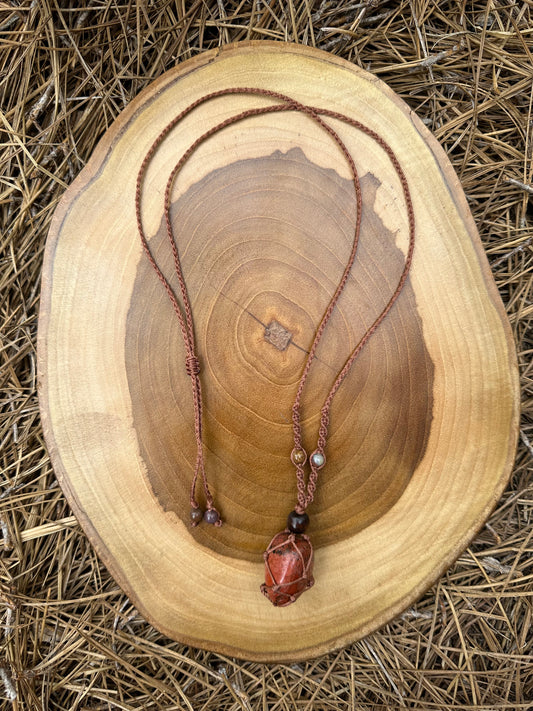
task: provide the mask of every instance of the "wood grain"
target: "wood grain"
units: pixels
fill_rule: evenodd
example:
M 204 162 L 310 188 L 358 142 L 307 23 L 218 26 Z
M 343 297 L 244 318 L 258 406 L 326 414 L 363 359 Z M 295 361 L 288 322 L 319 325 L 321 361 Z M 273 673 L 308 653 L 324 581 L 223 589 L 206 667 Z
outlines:
M 150 621 L 166 633 L 185 642 L 253 659 L 293 659 L 314 655 L 357 638 L 391 618 L 431 584 L 467 544 L 497 501 L 509 474 L 516 442 L 518 399 L 515 355 L 509 328 L 460 185 L 438 144 L 396 96 L 376 79 L 345 62 L 310 48 L 264 42 L 234 46 L 184 63 L 152 85 L 117 120 L 58 208 L 47 244 L 39 335 L 42 419 L 55 470 L 75 512 L 108 568 Z M 195 452 L 191 395 L 179 328 L 168 299 L 141 250 L 135 227 L 134 184 L 141 160 L 158 132 L 184 107 L 210 90 L 237 85 L 269 88 L 353 116 L 384 136 L 398 155 L 413 194 L 418 238 L 412 272 L 398 304 L 366 347 L 334 401 L 328 457 L 311 513 L 310 535 L 317 549 L 314 587 L 292 606 L 274 610 L 261 595 L 262 551 L 295 502 L 295 479 L 288 457 L 291 447 L 290 410 L 299 376 L 317 324 L 338 281 L 349 252 L 355 217 L 355 201 L 347 167 L 332 140 L 305 116 L 290 114 L 257 117 L 219 133 L 200 147 L 178 178 L 170 211 L 192 300 L 202 368 L 208 474 L 225 526 L 188 528 L 188 494 Z M 304 438 L 313 449 L 321 404 L 342 362 L 393 292 L 402 268 L 407 241 L 407 221 L 399 182 L 385 154 L 369 137 L 335 122 L 362 175 L 363 204 L 362 241 L 350 280 L 320 347 L 303 402 Z M 143 219 L 158 261 L 173 283 L 171 256 L 162 229 L 162 193 L 167 176 L 185 149 L 208 127 L 266 99 L 232 95 L 201 108 L 170 134 L 148 170 L 143 195 Z

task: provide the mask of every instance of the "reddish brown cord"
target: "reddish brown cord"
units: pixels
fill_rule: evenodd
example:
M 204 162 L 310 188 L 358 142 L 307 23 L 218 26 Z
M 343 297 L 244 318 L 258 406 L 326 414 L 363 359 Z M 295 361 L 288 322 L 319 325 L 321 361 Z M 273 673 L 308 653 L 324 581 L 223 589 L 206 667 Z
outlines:
M 404 196 L 409 226 L 409 244 L 403 270 L 396 288 L 385 307 L 354 348 L 337 376 L 322 406 L 317 446 L 309 459 L 310 473 L 306 484 L 305 473 L 306 454 L 299 462 L 293 455 L 297 479 L 297 503 L 295 510 L 301 515 L 313 500 L 319 471 L 324 464 L 313 462 L 313 454 L 325 456 L 330 410 L 333 399 L 355 360 L 370 338 L 385 318 L 400 295 L 411 267 L 415 240 L 415 223 L 413 206 L 406 176 L 393 150 L 383 138 L 362 123 L 340 113 L 302 104 L 280 93 L 251 87 L 225 89 L 208 94 L 195 101 L 174 118 L 160 133 L 150 147 L 140 167 L 136 182 L 135 203 L 137 224 L 143 247 L 153 268 L 166 290 L 178 318 L 186 350 L 185 367 L 191 379 L 195 419 L 195 434 L 197 445 L 197 458 L 191 486 L 190 502 L 193 508 L 198 508 L 195 493 L 198 474 L 202 479 L 208 511 L 216 511 L 208 485 L 203 456 L 202 421 L 202 399 L 199 362 L 196 349 L 193 317 L 176 241 L 173 234 L 170 216 L 170 197 L 175 177 L 200 144 L 224 128 L 253 116 L 284 111 L 299 111 L 307 115 L 332 136 L 346 159 L 352 172 L 356 201 L 356 222 L 351 252 L 342 276 L 316 331 L 298 386 L 292 412 L 294 444 L 293 453 L 303 450 L 301 424 L 301 400 L 307 378 L 319 343 L 346 283 L 355 260 L 361 228 L 362 196 L 357 170 L 351 155 L 337 132 L 320 117 L 324 116 L 344 122 L 371 137 L 387 154 L 400 180 Z M 157 149 L 175 126 L 194 109 L 207 101 L 232 94 L 248 94 L 265 96 L 283 102 L 243 111 L 212 127 L 193 142 L 172 170 L 166 185 L 164 203 L 165 224 L 173 255 L 175 269 L 179 282 L 182 304 L 181 308 L 172 288 L 157 264 L 150 249 L 142 224 L 141 209 L 142 182 L 147 168 Z M 217 525 L 221 525 L 221 518 L 215 516 Z

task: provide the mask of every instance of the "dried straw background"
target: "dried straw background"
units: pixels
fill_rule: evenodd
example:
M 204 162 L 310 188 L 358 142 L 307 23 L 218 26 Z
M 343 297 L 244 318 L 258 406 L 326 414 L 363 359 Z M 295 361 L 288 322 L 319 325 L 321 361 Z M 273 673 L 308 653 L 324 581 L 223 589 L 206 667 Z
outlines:
M 90 0 L 78 4 L 72 0 L 0 1 L 0 183 L 2 321 L 0 442 L 3 491 L 1 495 L 0 690 L 1 708 L 90 710 L 141 709 L 247 710 L 508 709 L 528 709 L 533 698 L 532 580 L 533 489 L 531 484 L 533 391 L 531 319 L 533 270 L 532 211 L 533 1 L 414 0 L 347 2 L 328 0 L 162 0 Z M 375 634 L 343 650 L 306 663 L 266 665 L 226 658 L 168 641 L 142 619 L 99 562 L 69 510 L 51 469 L 41 432 L 36 391 L 35 348 L 42 251 L 51 215 L 64 189 L 85 164 L 99 138 L 129 101 L 149 82 L 176 63 L 221 44 L 249 38 L 309 43 L 345 58 L 377 74 L 407 101 L 443 144 L 462 181 L 511 321 L 519 354 L 523 388 L 523 418 L 514 476 L 489 522 L 448 573 L 414 606 Z

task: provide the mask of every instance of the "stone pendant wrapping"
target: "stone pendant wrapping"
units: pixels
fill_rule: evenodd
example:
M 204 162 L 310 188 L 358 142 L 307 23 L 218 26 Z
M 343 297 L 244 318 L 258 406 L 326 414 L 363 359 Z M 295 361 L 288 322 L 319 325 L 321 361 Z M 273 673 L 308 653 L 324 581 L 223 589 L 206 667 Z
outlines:
M 261 585 L 261 592 L 271 601 L 274 606 L 282 607 L 291 604 L 306 590 L 315 583 L 312 575 L 313 561 L 313 549 L 309 537 L 304 534 L 291 532 L 288 528 L 274 536 L 263 556 L 265 561 L 265 583 Z

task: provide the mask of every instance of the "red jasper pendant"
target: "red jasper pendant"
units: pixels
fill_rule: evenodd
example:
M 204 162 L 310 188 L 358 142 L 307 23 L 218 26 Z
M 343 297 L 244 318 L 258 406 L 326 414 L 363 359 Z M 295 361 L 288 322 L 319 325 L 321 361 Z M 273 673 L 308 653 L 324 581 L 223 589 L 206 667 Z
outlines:
M 313 548 L 307 534 L 294 533 L 287 529 L 274 536 L 263 556 L 265 561 L 265 583 L 261 585 L 261 592 L 276 606 L 286 606 L 292 603 L 306 590 L 315 583 L 312 575 L 313 559 Z

